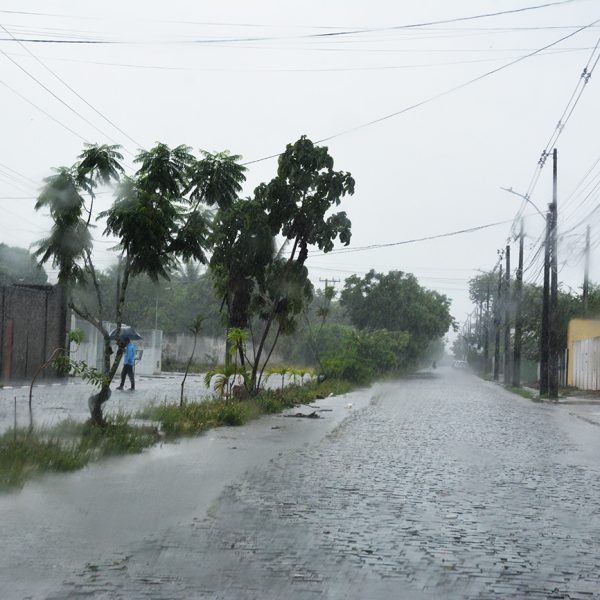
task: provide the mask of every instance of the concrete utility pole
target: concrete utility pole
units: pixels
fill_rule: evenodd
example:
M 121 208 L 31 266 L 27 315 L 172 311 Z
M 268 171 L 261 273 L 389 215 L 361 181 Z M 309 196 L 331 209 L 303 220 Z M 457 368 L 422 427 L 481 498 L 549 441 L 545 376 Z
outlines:
M 489 337 L 490 315 L 490 281 L 488 276 L 486 298 L 485 326 L 484 331 L 484 350 L 485 370 L 486 374 L 489 370 Z
M 555 147 L 553 151 L 553 200 L 551 205 L 552 223 L 551 250 L 551 275 L 550 300 L 549 354 L 548 393 L 550 399 L 558 400 L 558 390 L 559 386 L 558 375 L 558 361 L 559 357 L 558 336 L 559 327 L 558 318 L 558 283 L 557 260 L 557 228 L 558 224 L 557 205 L 557 151 Z
M 516 274 L 515 291 L 514 295 L 515 299 L 515 330 L 513 354 L 512 385 L 515 387 L 520 387 L 521 371 L 521 357 L 522 335 L 523 323 L 522 314 L 523 292 L 523 264 L 524 234 L 523 219 L 521 219 L 521 223 L 519 241 L 519 249 L 518 268 Z
M 505 258 L 506 262 L 505 279 L 505 290 L 504 295 L 505 313 L 504 346 L 504 359 L 503 380 L 506 385 L 510 380 L 510 373 L 511 359 L 510 346 L 511 304 L 510 281 L 510 245 L 507 244 Z
M 500 358 L 500 334 L 501 316 L 500 307 L 502 292 L 502 266 L 501 264 L 499 270 L 498 289 L 497 298 L 494 304 L 494 314 L 495 336 L 495 343 L 494 364 L 493 379 L 498 382 L 499 378 Z
M 542 317 L 540 343 L 540 379 L 539 384 L 540 396 L 544 396 L 548 394 L 548 365 L 549 359 L 548 355 L 549 349 L 549 309 L 550 305 L 549 300 L 550 276 L 550 248 L 551 226 L 551 214 L 549 210 L 546 216 L 546 234 L 544 256 L 543 304 L 542 305 Z
M 583 297 L 584 315 L 587 316 L 588 308 L 589 279 L 590 248 L 590 226 L 588 223 L 586 230 L 585 262 L 584 276 L 583 291 Z

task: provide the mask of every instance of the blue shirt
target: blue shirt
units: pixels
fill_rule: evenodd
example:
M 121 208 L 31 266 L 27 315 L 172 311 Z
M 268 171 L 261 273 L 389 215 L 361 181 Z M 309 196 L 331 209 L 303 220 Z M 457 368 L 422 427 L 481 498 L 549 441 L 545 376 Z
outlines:
M 134 365 L 135 363 L 136 350 L 136 346 L 131 342 L 125 348 L 124 360 L 124 364 L 129 365 Z

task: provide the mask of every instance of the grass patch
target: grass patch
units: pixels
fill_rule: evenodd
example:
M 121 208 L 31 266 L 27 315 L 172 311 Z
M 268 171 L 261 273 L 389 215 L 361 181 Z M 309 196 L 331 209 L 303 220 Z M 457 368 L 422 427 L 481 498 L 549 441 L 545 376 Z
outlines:
M 38 475 L 49 472 L 67 472 L 81 469 L 90 462 L 108 456 L 137 453 L 154 444 L 158 438 L 156 430 L 149 427 L 134 427 L 129 424 L 127 415 L 108 416 L 106 426 L 102 428 L 69 420 L 63 422 L 52 428 L 34 429 L 31 433 L 26 429 L 9 430 L 0 436 L 0 491 L 22 487 L 25 481 Z
M 174 404 L 162 404 L 148 407 L 140 412 L 137 416 L 160 422 L 161 428 L 167 436 L 196 435 L 214 427 L 225 426 L 240 426 L 261 415 L 277 413 L 300 404 L 313 402 L 330 394 L 337 395 L 350 391 L 353 386 L 347 382 L 335 380 L 327 380 L 319 384 L 312 382 L 301 385 L 289 385 L 283 390 L 265 390 L 252 398 L 241 400 L 225 400 L 219 399 L 188 403 L 181 407 Z
M 526 399 L 536 402 L 544 402 L 538 395 L 531 391 L 520 387 L 516 387 L 508 385 L 503 386 L 510 392 L 518 395 Z

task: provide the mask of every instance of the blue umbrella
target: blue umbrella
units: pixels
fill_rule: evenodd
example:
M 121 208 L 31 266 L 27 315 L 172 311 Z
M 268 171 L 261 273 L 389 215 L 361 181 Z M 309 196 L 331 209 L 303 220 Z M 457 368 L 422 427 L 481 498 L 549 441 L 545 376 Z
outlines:
M 120 340 L 123 341 L 126 337 L 133 341 L 142 339 L 142 336 L 131 326 L 123 324 L 121 327 L 120 336 Z M 111 331 L 109 335 L 110 339 L 116 340 L 117 329 L 116 328 Z

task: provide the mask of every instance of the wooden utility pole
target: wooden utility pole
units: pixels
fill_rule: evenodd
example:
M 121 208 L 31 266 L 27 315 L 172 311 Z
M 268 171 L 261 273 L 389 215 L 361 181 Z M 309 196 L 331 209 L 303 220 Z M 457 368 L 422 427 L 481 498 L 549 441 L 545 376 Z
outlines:
M 501 311 L 500 305 L 502 293 L 502 265 L 500 265 L 499 272 L 497 300 L 494 303 L 494 314 L 495 336 L 495 343 L 494 364 L 493 379 L 498 382 L 499 378 L 500 358 L 500 339 Z
M 511 312 L 510 274 L 510 245 L 507 244 L 505 258 L 506 262 L 505 277 L 505 285 L 504 298 L 505 312 L 504 335 L 504 357 L 503 380 L 505 384 L 510 382 L 510 371 L 511 363 L 510 342 Z
M 550 249 L 551 227 L 551 214 L 548 210 L 546 217 L 546 230 L 544 256 L 544 269 L 543 292 L 542 315 L 540 342 L 540 379 L 539 384 L 540 396 L 546 396 L 548 393 L 548 365 L 549 359 L 548 355 L 549 349 L 549 310 L 550 304 L 549 300 L 550 276 Z
M 328 287 L 330 287 L 334 288 L 336 283 L 340 283 L 340 279 L 332 278 L 324 278 L 326 279 L 319 278 L 319 281 L 325 283 L 325 289 L 326 291 Z M 328 285 L 331 283 L 333 285 Z
M 587 316 L 588 308 L 589 279 L 590 248 L 590 226 L 588 223 L 586 230 L 585 262 L 584 272 L 583 295 L 583 299 L 584 315 Z
M 518 266 L 516 274 L 516 278 L 514 295 L 515 301 L 515 329 L 513 355 L 512 384 L 515 387 L 520 387 L 521 371 L 521 357 L 522 335 L 523 323 L 522 314 L 523 292 L 523 262 L 524 236 L 523 219 L 521 219 L 521 224 L 519 240 L 519 251 Z
M 559 317 L 558 312 L 558 282 L 557 259 L 557 228 L 558 224 L 557 213 L 557 151 L 555 147 L 553 151 L 553 198 L 551 206 L 552 222 L 551 249 L 551 272 L 550 301 L 549 352 L 548 379 L 548 394 L 550 399 L 554 400 L 558 400 L 558 391 L 559 385 L 558 376 L 559 340 L 558 342 L 559 325 L 558 321 Z

